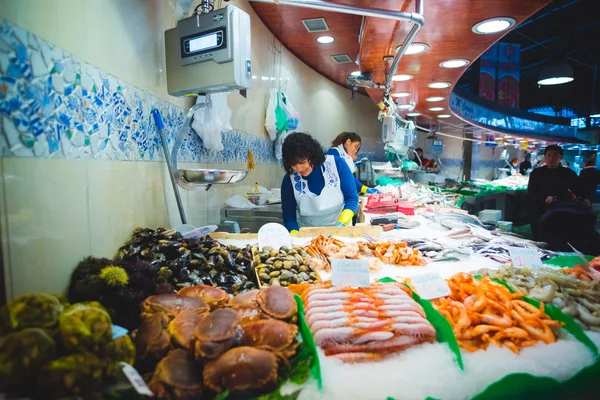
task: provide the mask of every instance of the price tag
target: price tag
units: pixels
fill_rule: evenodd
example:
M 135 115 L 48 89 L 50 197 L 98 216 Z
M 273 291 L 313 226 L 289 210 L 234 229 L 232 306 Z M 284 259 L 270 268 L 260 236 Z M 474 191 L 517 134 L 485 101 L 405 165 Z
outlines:
M 370 277 L 368 260 L 364 259 L 359 260 L 349 259 L 331 258 L 332 274 L 332 285 L 335 286 L 346 287 L 350 286 L 359 287 L 370 287 Z
M 541 260 L 536 250 L 532 248 L 509 247 L 509 253 L 512 263 L 514 267 L 522 267 L 539 268 L 543 267 Z
M 291 237 L 287 229 L 283 225 L 275 223 L 268 223 L 261 227 L 258 232 L 258 236 L 259 250 L 266 246 L 269 246 L 273 248 L 278 250 L 280 247 L 285 246 L 291 248 L 292 244 L 291 241 Z
M 130 382 L 131 384 L 138 393 L 142 395 L 153 397 L 154 395 L 153 393 L 146 384 L 143 379 L 135 368 L 129 364 L 124 362 L 120 363 L 123 372 Z
M 411 277 L 411 285 L 420 297 L 427 300 L 443 297 L 450 295 L 451 293 L 446 281 L 437 271 L 431 271 L 426 273 L 421 274 Z

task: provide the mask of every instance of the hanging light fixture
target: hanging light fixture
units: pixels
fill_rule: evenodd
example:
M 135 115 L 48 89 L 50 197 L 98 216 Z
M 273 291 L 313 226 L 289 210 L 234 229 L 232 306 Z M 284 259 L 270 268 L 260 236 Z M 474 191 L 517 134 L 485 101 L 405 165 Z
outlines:
M 537 83 L 540 85 L 555 85 L 567 83 L 574 81 L 573 70 L 571 66 L 567 64 L 556 64 L 543 67 L 540 73 L 539 79 Z

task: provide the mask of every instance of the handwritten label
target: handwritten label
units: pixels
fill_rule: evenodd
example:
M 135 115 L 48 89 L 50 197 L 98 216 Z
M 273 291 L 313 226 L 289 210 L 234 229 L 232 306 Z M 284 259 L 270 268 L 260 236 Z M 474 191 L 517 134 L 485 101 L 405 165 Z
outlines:
M 268 223 L 261 227 L 258 233 L 258 238 L 259 250 L 266 246 L 269 246 L 273 248 L 278 250 L 280 247 L 285 246 L 291 248 L 292 244 L 290 235 L 287 229 L 283 225 L 275 223 Z
M 120 363 L 123 372 L 134 388 L 139 394 L 147 396 L 154 396 L 153 392 L 149 388 L 146 384 L 143 379 L 135 368 L 129 364 L 124 362 Z
M 522 267 L 539 268 L 543 267 L 541 260 L 536 250 L 532 248 L 509 247 L 509 253 L 512 263 L 514 267 Z
M 433 299 L 450 295 L 451 292 L 444 278 L 436 271 L 431 271 L 426 273 L 421 274 L 411 277 L 411 285 L 420 297 L 427 300 Z
M 369 265 L 368 260 L 364 259 L 359 260 L 351 259 L 347 259 L 331 258 L 332 274 L 332 278 L 331 276 L 333 286 L 348 287 L 348 286 L 359 287 L 370 287 L 370 282 Z

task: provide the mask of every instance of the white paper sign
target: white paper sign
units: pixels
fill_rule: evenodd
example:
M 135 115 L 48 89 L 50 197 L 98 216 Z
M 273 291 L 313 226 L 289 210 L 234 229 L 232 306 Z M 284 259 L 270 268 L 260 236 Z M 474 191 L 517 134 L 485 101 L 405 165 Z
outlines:
M 532 248 L 509 247 L 509 254 L 511 258 L 512 263 L 514 267 L 522 267 L 539 268 L 543 267 L 541 260 L 536 250 Z
M 332 274 L 332 285 L 335 286 L 346 287 L 350 286 L 357 287 L 370 287 L 370 277 L 368 260 L 364 259 L 359 260 L 349 259 L 331 258 Z
M 288 231 L 283 225 L 275 223 L 268 223 L 261 227 L 258 233 L 258 238 L 259 250 L 266 246 L 269 246 L 277 250 L 284 246 L 291 248 L 292 245 L 290 233 Z
M 419 296 L 424 299 L 428 300 L 447 296 L 451 294 L 450 290 L 445 279 L 436 271 L 431 271 L 411 277 L 411 285 Z
M 153 393 L 146 384 L 143 379 L 135 368 L 129 364 L 124 362 L 120 363 L 123 372 L 130 382 L 131 384 L 138 393 L 142 395 L 153 397 L 154 395 Z

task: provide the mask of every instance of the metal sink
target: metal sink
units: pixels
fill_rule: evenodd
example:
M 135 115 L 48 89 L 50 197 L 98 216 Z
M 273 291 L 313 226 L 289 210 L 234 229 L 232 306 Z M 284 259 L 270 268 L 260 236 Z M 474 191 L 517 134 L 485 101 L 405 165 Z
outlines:
M 219 184 L 232 184 L 242 181 L 247 175 L 248 171 L 236 170 L 199 169 L 185 169 L 183 170 L 177 170 L 177 175 L 176 177 L 179 185 L 189 190 L 196 190 L 202 188 L 208 190 L 212 185 Z

